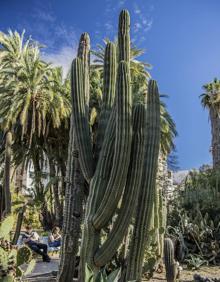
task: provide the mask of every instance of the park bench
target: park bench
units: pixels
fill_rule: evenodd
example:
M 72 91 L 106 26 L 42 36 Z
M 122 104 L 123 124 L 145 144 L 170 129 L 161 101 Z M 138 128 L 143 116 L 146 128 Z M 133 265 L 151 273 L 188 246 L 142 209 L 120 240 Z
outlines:
M 54 254 L 58 254 L 60 250 L 60 247 L 49 247 L 48 236 L 40 236 L 40 242 L 46 244 L 48 247 L 48 253 L 53 255 Z M 22 238 L 22 233 L 19 237 L 16 246 L 17 244 L 18 248 L 24 245 Z

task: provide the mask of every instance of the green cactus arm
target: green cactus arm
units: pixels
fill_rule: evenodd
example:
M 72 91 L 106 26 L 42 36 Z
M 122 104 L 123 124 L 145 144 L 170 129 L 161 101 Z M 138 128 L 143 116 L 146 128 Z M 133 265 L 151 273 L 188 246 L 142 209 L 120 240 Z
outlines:
M 97 266 L 102 266 L 106 264 L 114 255 L 123 239 L 132 217 L 136 203 L 137 196 L 140 188 L 143 165 L 144 158 L 145 144 L 146 139 L 145 136 L 146 113 L 144 105 L 138 105 L 134 108 L 133 123 L 133 139 L 132 144 L 131 159 L 129 167 L 128 174 L 127 182 L 125 188 L 124 194 L 118 216 L 109 235 L 107 239 L 99 250 L 95 253 L 94 261 Z
M 114 100 L 115 95 L 116 79 L 116 50 L 115 46 L 112 42 L 108 42 L 105 49 L 104 66 L 104 80 L 103 85 L 104 83 L 103 92 L 103 98 L 102 107 L 99 120 L 97 135 L 95 147 L 95 159 L 97 160 L 101 149 L 104 138 L 105 131 L 111 112 Z
M 81 168 L 84 176 L 88 183 L 89 183 L 93 175 L 94 171 L 94 166 L 92 148 L 90 137 L 89 127 L 88 122 L 86 115 L 85 104 L 85 100 L 83 86 L 83 67 L 82 60 L 78 58 L 73 60 L 71 71 L 71 85 L 72 99 L 73 115 L 73 119 L 74 131 L 76 139 L 76 143 L 79 150 L 79 159 Z
M 158 182 L 156 185 L 154 197 L 154 228 L 155 244 L 157 245 L 156 254 L 157 258 L 159 258 L 161 254 L 160 233 L 159 235 L 160 222 L 160 218 L 159 215 L 160 211 L 159 198 L 159 187 Z
M 128 263 L 126 276 L 126 280 L 135 280 L 140 281 L 142 274 L 142 264 L 144 256 L 144 252 L 146 241 L 146 233 L 149 229 L 153 207 L 153 202 L 155 190 L 158 158 L 160 142 L 160 106 L 159 95 L 157 86 L 156 81 L 150 80 L 148 85 L 147 106 L 147 122 L 146 126 L 147 136 L 143 174 L 142 175 L 142 182 L 141 186 L 142 188 L 139 193 L 138 208 L 136 212 L 134 230 L 133 236 L 131 242 L 130 250 L 128 258 Z
M 85 32 L 86 33 L 82 33 L 80 39 L 78 48 L 77 57 L 81 59 L 83 63 L 83 84 L 84 90 L 85 104 L 87 116 L 89 112 L 89 108 L 90 86 L 89 74 L 90 58 L 90 39 L 89 34 Z
M 158 192 L 159 196 L 158 194 L 159 200 L 159 204 L 158 202 L 159 206 L 159 228 L 163 227 L 163 216 L 164 218 L 163 209 L 163 199 L 162 190 L 160 187 Z
M 176 266 L 174 256 L 174 248 L 172 240 L 170 238 L 166 238 L 164 241 L 164 259 L 166 272 L 166 276 L 167 282 L 175 282 L 176 280 Z
M 116 48 L 114 43 L 110 42 L 108 42 L 105 49 L 104 66 L 104 79 L 103 84 L 104 82 L 103 95 L 103 108 L 104 108 L 110 111 L 113 104 L 115 96 L 116 80 L 116 70 L 117 65 L 116 58 Z
M 159 227 L 159 189 L 158 185 L 156 185 L 154 197 L 154 228 L 158 229 Z
M 98 204 L 103 197 L 110 175 L 112 167 L 112 162 L 114 153 L 115 135 L 115 107 L 114 107 L 111 114 L 105 133 L 105 137 L 98 161 L 98 162 L 94 176 L 91 181 L 90 186 L 90 191 L 87 203 L 86 210 L 82 240 L 82 245 L 80 257 L 81 265 L 81 280 L 84 281 L 86 263 L 91 267 L 93 267 L 94 262 L 93 260 L 94 252 L 99 246 L 99 233 L 95 230 L 91 220 L 93 215 L 97 209 Z
M 130 16 L 128 11 L 126 10 L 122 10 L 119 17 L 118 36 L 119 54 L 119 62 L 123 60 L 129 63 L 130 59 Z
M 115 150 L 112 169 L 109 181 L 107 186 L 106 191 L 99 208 L 96 213 L 93 217 L 93 224 L 95 228 L 99 230 L 107 224 L 112 216 L 118 204 L 118 202 L 122 194 L 126 181 L 130 157 L 132 134 L 131 107 L 130 75 L 129 68 L 128 64 L 123 61 L 119 63 L 118 72 L 117 82 L 116 105 L 116 129 Z

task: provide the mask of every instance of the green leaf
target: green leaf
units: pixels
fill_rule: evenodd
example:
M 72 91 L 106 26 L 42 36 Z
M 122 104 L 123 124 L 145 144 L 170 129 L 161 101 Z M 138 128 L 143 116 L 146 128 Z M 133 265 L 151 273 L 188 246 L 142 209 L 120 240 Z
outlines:
M 120 278 L 121 274 L 121 268 L 117 269 L 115 271 L 111 272 L 109 276 L 107 278 L 107 282 L 118 282 Z
M 92 270 L 88 264 L 86 264 L 85 269 L 85 282 L 94 282 L 94 275 Z
M 107 281 L 105 277 L 104 277 L 102 272 L 100 271 L 97 276 L 95 280 L 95 282 L 106 282 Z
M 16 277 L 22 277 L 23 273 L 23 271 L 20 267 L 16 267 Z

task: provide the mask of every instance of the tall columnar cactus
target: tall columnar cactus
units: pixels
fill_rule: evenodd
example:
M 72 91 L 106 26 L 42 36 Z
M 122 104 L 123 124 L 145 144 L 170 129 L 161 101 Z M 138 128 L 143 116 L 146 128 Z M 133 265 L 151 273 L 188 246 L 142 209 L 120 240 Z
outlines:
M 119 24 L 118 35 L 119 53 L 119 61 L 121 61 L 123 60 L 129 63 L 130 61 L 130 17 L 129 13 L 125 10 L 122 10 L 119 17 Z
M 82 171 L 79 158 L 79 149 L 74 131 L 75 129 L 73 118 L 73 113 L 70 119 L 70 129 L 68 151 L 68 155 L 66 177 L 65 206 L 64 204 L 63 234 L 63 237 L 61 251 L 61 257 L 58 277 L 58 281 L 72 281 L 75 274 L 75 267 L 77 263 L 77 256 L 79 248 L 79 239 L 81 232 L 81 224 L 83 216 L 83 206 L 85 198 L 85 192 L 87 185 L 84 177 Z M 90 51 L 90 39 L 88 33 L 83 33 L 80 38 L 78 52 L 78 57 L 82 60 L 83 74 L 83 81 L 82 81 L 84 105 L 85 105 L 84 119 L 84 123 L 87 129 L 86 133 L 87 138 L 86 140 L 90 147 L 90 142 L 89 129 L 87 124 L 88 120 L 89 106 L 89 73 Z M 86 172 L 84 175 L 88 175 Z
M 156 178 L 158 158 L 160 142 L 160 111 L 159 94 L 156 82 L 151 80 L 148 86 L 147 109 L 147 122 L 146 126 L 147 138 L 145 154 L 144 166 L 144 170 L 142 176 L 141 189 L 138 202 L 138 207 L 136 212 L 134 229 L 133 236 L 131 241 L 130 252 L 128 259 L 128 264 L 126 276 L 126 281 L 133 280 L 141 281 L 142 273 L 142 264 L 144 256 L 144 252 L 146 243 L 146 233 L 150 227 L 153 209 L 153 204 L 155 192 L 156 184 Z
M 127 61 L 120 61 L 118 66 L 117 83 L 115 104 L 112 111 L 108 125 L 105 132 L 105 136 L 94 176 L 90 185 L 90 195 L 88 200 L 85 223 L 83 238 L 83 246 L 81 254 L 82 276 L 84 271 L 85 263 L 87 263 L 94 268 L 98 267 L 103 264 L 102 260 L 95 265 L 94 261 L 95 251 L 99 249 L 99 240 L 101 229 L 106 226 L 116 210 L 119 201 L 123 192 L 126 182 L 129 165 L 132 137 L 131 105 L 130 74 L 129 65 Z M 128 16 L 121 19 L 119 23 L 119 31 L 122 26 L 127 26 L 126 32 L 129 31 L 129 15 L 127 11 L 124 11 L 120 14 L 125 14 Z M 119 50 L 125 45 L 121 39 L 119 45 Z M 129 45 L 127 46 L 126 50 L 130 50 L 130 42 L 127 41 Z M 111 68 L 113 74 L 115 68 L 114 64 Z M 114 82 L 112 79 L 111 83 L 114 88 Z M 123 19 L 126 19 L 126 23 L 122 23 Z M 108 48 L 105 53 L 108 54 Z M 102 250 L 100 255 L 103 255 Z M 111 47 L 107 45 L 107 48 Z
M 78 57 L 73 60 L 71 77 L 73 110 L 71 127 L 67 176 L 69 182 L 75 183 L 73 170 L 76 169 L 76 164 L 71 161 L 77 155 L 82 172 L 89 186 L 89 196 L 87 202 L 83 230 L 80 259 L 81 268 L 80 275 L 80 281 L 85 281 L 85 270 L 87 265 L 93 271 L 94 277 L 100 273 L 99 269 L 111 260 L 122 242 L 130 223 L 139 197 L 138 208 L 139 212 L 136 214 L 135 233 L 131 247 L 134 252 L 130 253 L 129 262 L 130 271 L 128 277 L 132 276 L 136 280 L 140 276 L 143 259 L 146 226 L 149 226 L 152 213 L 155 190 L 155 184 L 160 137 L 160 117 L 159 96 L 155 80 L 150 82 L 147 104 L 132 105 L 132 96 L 130 84 L 130 17 L 128 11 L 123 10 L 119 16 L 118 37 L 118 62 L 116 62 L 116 52 L 114 43 L 107 43 L 104 60 L 104 76 L 103 101 L 95 144 L 91 142 L 87 111 L 86 77 L 89 72 L 89 63 L 85 63 L 87 56 L 82 56 L 87 52 L 78 52 Z M 69 212 L 64 212 L 64 229 L 69 230 L 74 227 L 73 221 L 76 222 L 76 215 L 71 204 L 71 197 L 75 195 L 71 191 L 71 185 L 67 185 L 66 207 Z M 111 221 L 112 226 L 105 241 L 101 243 L 101 234 L 105 231 Z M 137 263 L 132 260 L 132 256 L 139 258 Z M 81 38 L 88 38 L 84 34 Z M 64 238 L 69 237 L 66 232 Z M 72 149 L 75 143 L 76 150 Z M 72 190 L 76 189 L 74 184 Z M 91 148 L 95 148 L 94 153 Z M 60 281 L 65 281 L 63 277 Z M 79 46 L 88 46 L 84 44 Z M 130 275 L 133 270 L 134 274 Z
M 174 282 L 176 281 L 177 271 L 177 265 L 174 258 L 174 248 L 172 240 L 170 238 L 166 238 L 164 241 L 164 257 L 166 272 L 166 276 L 167 282 Z

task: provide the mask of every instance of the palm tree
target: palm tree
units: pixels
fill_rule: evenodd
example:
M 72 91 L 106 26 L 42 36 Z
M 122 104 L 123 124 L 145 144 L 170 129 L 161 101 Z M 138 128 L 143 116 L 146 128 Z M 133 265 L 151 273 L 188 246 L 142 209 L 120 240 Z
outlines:
M 42 196 L 43 188 L 40 176 L 42 172 L 42 160 L 45 161 L 47 136 L 50 135 L 52 130 L 60 127 L 68 123 L 68 118 L 70 114 L 70 99 L 67 93 L 68 87 L 66 91 L 67 82 L 63 81 L 61 69 L 56 68 L 52 68 L 50 64 L 45 63 L 40 56 L 40 46 L 33 41 L 27 40 L 24 44 L 23 39 L 23 33 L 20 37 L 19 45 L 20 55 L 14 62 L 12 58 L 10 44 L 14 47 L 14 41 L 18 40 L 19 34 L 10 32 L 8 35 L 2 34 L 5 41 L 10 42 L 9 46 L 2 43 L 2 55 L 0 58 L 4 62 L 1 64 L 0 77 L 1 81 L 0 90 L 0 100 L 2 106 L 0 110 L 1 124 L 2 128 L 16 132 L 14 139 L 15 143 L 13 148 L 16 148 L 15 156 L 16 164 L 32 161 L 34 166 L 35 174 L 37 180 L 36 185 L 36 189 Z M 45 200 L 42 203 L 46 208 Z
M 204 85 L 203 88 L 206 92 L 201 95 L 200 94 L 201 99 L 201 103 L 203 107 L 208 109 L 211 122 L 212 144 L 211 148 L 213 160 L 213 167 L 215 168 L 219 168 L 220 166 L 220 81 L 216 78 L 211 82 L 209 83 Z
M 161 151 L 164 156 L 168 156 L 175 148 L 174 140 L 177 136 L 178 135 L 175 122 L 174 121 L 172 117 L 168 111 L 166 104 L 161 100 L 160 101 L 161 123 Z M 160 95 L 161 98 L 166 97 L 168 97 L 164 95 Z
M 0 32 L 0 93 L 4 93 L 3 85 L 6 84 L 6 80 L 8 81 L 14 76 L 10 71 L 19 64 L 20 59 L 22 54 L 22 50 L 26 48 L 26 43 L 23 47 L 24 32 L 20 35 L 16 32 L 9 31 L 8 35 L 4 34 L 5 33 Z M 8 125 L 4 126 L 3 123 L 2 115 L 0 121 L 0 126 L 1 130 L 4 130 L 5 134 L 5 163 L 4 168 L 3 201 L 2 205 L 4 209 L 5 216 L 11 212 L 11 191 L 10 187 L 11 179 L 11 156 L 12 134 L 11 129 Z M 8 69 L 8 74 L 5 73 L 5 69 Z M 4 105 L 2 104 L 1 108 L 3 109 Z

